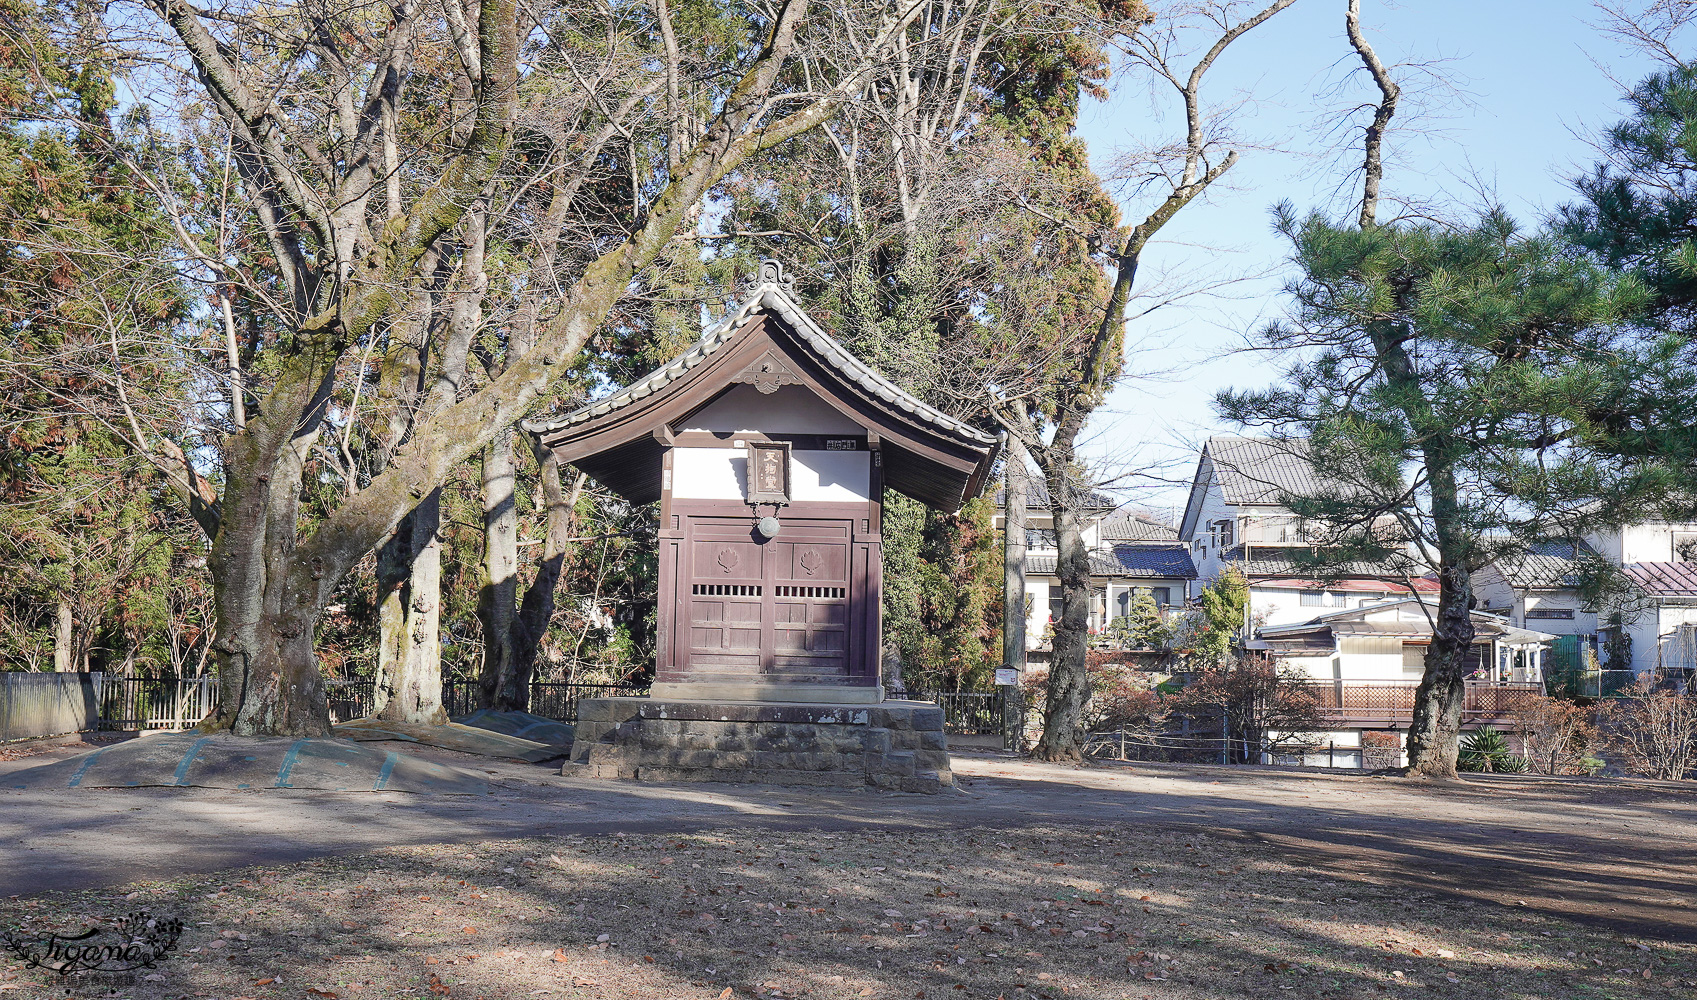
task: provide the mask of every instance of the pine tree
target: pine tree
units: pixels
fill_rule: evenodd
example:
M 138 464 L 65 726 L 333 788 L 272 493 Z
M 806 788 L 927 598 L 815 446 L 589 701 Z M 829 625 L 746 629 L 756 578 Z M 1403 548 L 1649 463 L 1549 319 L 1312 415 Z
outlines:
M 1465 677 L 1471 667 L 1473 574 L 1489 562 L 1542 536 L 1576 536 L 1594 518 L 1620 515 L 1652 500 L 1667 485 L 1665 477 L 1597 460 L 1593 449 L 1607 434 L 1593 419 L 1599 401 L 1614 398 L 1634 370 L 1618 349 L 1631 336 L 1616 324 L 1642 303 L 1642 287 L 1576 260 L 1556 239 L 1521 233 L 1501 211 L 1486 214 L 1468 227 L 1416 222 L 1360 227 L 1280 207 L 1276 225 L 1292 243 L 1299 276 L 1288 285 L 1291 315 L 1260 332 L 1260 345 L 1296 354 L 1281 386 L 1266 391 L 1222 392 L 1216 402 L 1226 418 L 1307 440 L 1309 457 L 1328 488 L 1322 496 L 1285 496 L 1281 502 L 1318 530 L 1309 568 L 1321 573 L 1364 558 L 1393 564 L 1411 576 L 1435 573 L 1439 586 L 1433 630 L 1409 736 L 1410 768 L 1427 774 L 1454 775 Z
M 1610 436 L 1598 449 L 1618 460 L 1667 469 L 1686 483 L 1668 517 L 1690 517 L 1697 504 L 1697 429 L 1697 66 L 1675 65 L 1650 75 L 1625 96 L 1632 113 L 1603 134 L 1604 162 L 1572 181 L 1582 200 L 1561 207 L 1555 219 L 1557 231 L 1600 265 L 1643 283 L 1649 294 L 1633 317 L 1642 334 L 1629 351 L 1637 372 L 1621 382 L 1618 396 L 1598 402 L 1596 420 Z

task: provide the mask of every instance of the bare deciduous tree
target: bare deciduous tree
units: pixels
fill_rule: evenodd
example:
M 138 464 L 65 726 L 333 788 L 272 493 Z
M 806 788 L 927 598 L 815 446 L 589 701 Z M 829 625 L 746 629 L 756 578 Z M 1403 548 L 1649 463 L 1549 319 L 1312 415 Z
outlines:
M 628 141 L 619 109 L 600 106 L 611 93 L 580 77 L 579 50 L 623 51 L 623 12 L 588 5 L 521 9 L 514 0 L 394 0 L 378 10 L 309 2 L 285 9 L 236 3 L 203 10 L 184 0 L 144 0 L 170 40 L 162 65 L 187 67 L 210 123 L 221 125 L 242 197 L 238 210 L 247 244 L 221 256 L 203 202 L 182 208 L 180 236 L 192 255 L 251 300 L 254 330 L 229 429 L 217 443 L 221 464 L 216 485 L 165 435 L 135 427 L 135 437 L 167 472 L 212 542 L 210 568 L 216 586 L 222 707 L 206 725 L 245 734 L 315 735 L 329 724 L 312 638 L 321 610 L 350 569 L 410 516 L 420 523 L 390 576 L 415 578 L 407 613 L 432 614 L 428 571 L 412 564 L 428 546 L 431 496 L 454 466 L 484 449 L 551 392 L 638 274 L 665 251 L 714 184 L 750 157 L 817 126 L 860 91 L 913 14 L 907 6 L 858 5 L 810 19 L 806 0 L 726 14 L 749 42 L 733 71 L 704 74 L 703 100 L 675 127 L 659 173 L 628 152 L 632 210 L 596 228 L 586 254 L 536 296 L 536 316 L 519 323 L 529 340 L 480 372 L 466 363 L 496 321 L 485 301 L 492 277 L 489 226 L 518 191 L 570 189 L 570 168 L 526 122 L 531 110 L 577 93 L 601 109 L 558 144 L 586 158 Z M 364 382 L 370 356 L 380 359 L 374 406 L 391 407 L 399 426 L 382 461 L 366 471 L 339 470 L 351 488 L 308 521 L 302 500 L 352 449 L 329 447 L 344 420 L 336 389 L 350 364 Z M 428 708 L 419 677 L 411 677 L 390 695 L 405 698 L 408 683 Z M 396 623 L 403 635 L 430 625 L 413 617 Z
M 1004 393 L 989 403 L 994 418 L 1025 447 L 1047 484 L 1057 537 L 1057 574 L 1062 588 L 1062 616 L 1055 626 L 1042 733 L 1035 752 L 1047 760 L 1081 759 L 1079 725 L 1090 691 L 1085 665 L 1092 589 L 1088 549 L 1085 541 L 1091 486 L 1078 449 L 1085 426 L 1125 370 L 1127 312 L 1142 258 L 1151 241 L 1177 213 L 1200 196 L 1238 161 L 1228 134 L 1211 128 L 1213 120 L 1200 92 L 1207 72 L 1232 42 L 1291 5 L 1295 0 L 1277 0 L 1256 10 L 1236 1 L 1177 6 L 1162 14 L 1155 28 L 1140 33 L 1128 53 L 1136 66 L 1174 88 L 1184 110 L 1184 138 L 1165 149 L 1153 151 L 1145 172 L 1156 192 L 1156 204 L 1122 236 L 1089 233 L 1115 273 L 1095 329 L 1081 335 L 1063 371 L 1042 400 L 1025 401 Z M 1185 57 L 1177 39 L 1203 28 L 1212 29 L 1212 41 L 1186 70 L 1177 61 Z M 1031 197 L 1025 204 L 1060 225 L 1072 224 Z

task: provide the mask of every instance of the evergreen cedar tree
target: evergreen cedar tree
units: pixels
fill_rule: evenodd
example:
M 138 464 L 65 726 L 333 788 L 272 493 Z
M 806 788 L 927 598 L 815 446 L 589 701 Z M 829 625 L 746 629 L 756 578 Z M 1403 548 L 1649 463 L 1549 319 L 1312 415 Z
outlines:
M 169 232 L 158 202 L 124 162 L 149 140 L 145 116 L 113 121 L 117 106 L 110 60 L 93 14 L 68 14 L 15 0 L 0 0 L 0 112 L 0 319 L 9 335 L 0 352 L 0 391 L 10 408 L 0 453 L 0 558 L 9 569 L 0 580 L 0 618 L 10 625 L 0 647 L 7 663 L 66 669 L 128 670 L 139 661 L 170 670 L 203 662 L 210 623 L 194 614 L 203 582 L 183 564 L 202 549 L 191 521 L 157 492 L 127 443 L 109 377 L 115 367 L 143 398 L 180 391 L 187 380 L 179 360 L 196 346 L 176 339 L 192 301 L 158 250 Z

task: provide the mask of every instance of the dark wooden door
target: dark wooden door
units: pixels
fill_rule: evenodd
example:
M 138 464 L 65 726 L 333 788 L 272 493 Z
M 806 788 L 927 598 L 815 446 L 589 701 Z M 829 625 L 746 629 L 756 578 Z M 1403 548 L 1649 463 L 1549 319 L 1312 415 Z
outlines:
M 774 593 L 773 650 L 768 671 L 786 681 L 814 683 L 839 682 L 849 674 L 851 583 L 851 522 L 812 521 L 786 524 L 780 536 L 767 543 L 770 584 Z
M 760 674 L 769 646 L 771 589 L 764 578 L 765 547 L 753 536 L 746 519 L 692 518 L 686 533 L 685 576 L 679 589 L 683 608 L 682 623 L 687 629 L 685 668 L 695 675 L 747 676 Z
M 854 587 L 852 520 L 785 518 L 779 538 L 763 541 L 751 529 L 749 518 L 690 517 L 685 531 L 684 580 L 680 581 L 680 623 L 687 631 L 681 672 L 694 680 L 758 680 L 793 683 L 839 683 L 850 676 L 852 598 Z

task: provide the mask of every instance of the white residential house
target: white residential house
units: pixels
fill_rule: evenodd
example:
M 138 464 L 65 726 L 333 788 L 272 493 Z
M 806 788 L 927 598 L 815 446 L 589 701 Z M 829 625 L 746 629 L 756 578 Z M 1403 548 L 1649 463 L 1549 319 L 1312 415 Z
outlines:
M 1639 674 L 1658 669 L 1690 671 L 1697 667 L 1697 524 L 1653 522 L 1589 532 L 1581 542 L 1551 541 L 1535 545 L 1527 554 L 1503 558 L 1474 576 L 1482 607 L 1505 616 L 1511 624 L 1577 638 L 1579 647 L 1603 663 L 1610 632 L 1622 627 L 1631 641 L 1630 670 Z M 1598 559 L 1621 570 L 1631 590 L 1618 601 L 1623 616 L 1619 627 L 1587 606 L 1580 589 L 1580 559 Z
M 1331 730 L 1307 738 L 1327 750 L 1300 762 L 1361 766 L 1363 749 L 1377 735 L 1400 755 L 1431 640 L 1435 602 L 1412 596 L 1324 614 L 1305 622 L 1263 626 L 1248 646 L 1263 651 L 1276 662 L 1307 679 L 1307 689 L 1334 722 Z M 1475 610 L 1472 615 L 1476 636 L 1467 665 L 1462 728 L 1513 725 L 1516 708 L 1543 692 L 1542 673 L 1544 649 L 1555 635 L 1510 625 L 1503 617 Z
M 1580 559 L 1599 555 L 1585 542 L 1553 540 L 1532 545 L 1527 552 L 1501 558 L 1474 574 L 1473 587 L 1481 609 L 1501 615 L 1514 626 L 1533 628 L 1560 636 L 1577 635 L 1589 643 L 1594 642 L 1598 624 L 1596 613 L 1586 610 L 1579 589 Z
M 1090 623 L 1093 631 L 1106 627 L 1114 618 L 1126 616 L 1137 593 L 1147 593 L 1160 608 L 1183 607 L 1196 571 L 1186 546 L 1179 541 L 1177 529 L 1147 514 L 1118 512 L 1113 498 L 1093 493 L 1083 537 L 1090 553 L 1094 592 Z M 1032 482 L 1027 497 L 1026 591 L 1028 604 L 1026 643 L 1032 665 L 1046 664 L 1050 650 L 1049 625 L 1060 616 L 1060 582 L 1055 573 L 1058 551 L 1048 493 L 1040 482 Z M 1003 495 L 998 491 L 995 526 L 1005 531 Z
M 1317 495 L 1328 489 L 1307 460 L 1307 441 L 1214 436 L 1204 444 L 1179 531 L 1198 570 L 1191 596 L 1232 567 L 1241 570 L 1249 580 L 1251 619 L 1269 625 L 1306 622 L 1329 609 L 1357 608 L 1412 593 L 1437 594 L 1436 581 L 1406 575 L 1400 567 L 1359 562 L 1338 568 L 1322 579 L 1299 564 L 1298 555 L 1314 548 L 1301 521 L 1279 501 L 1282 495 Z
M 1648 522 L 1588 533 L 1584 540 L 1609 562 L 1620 567 L 1636 592 L 1624 599 L 1624 627 L 1631 641 L 1631 670 L 1640 674 L 1661 668 L 1689 673 L 1697 669 L 1697 575 L 1697 523 Z M 1606 621 L 1598 623 L 1599 641 L 1605 640 L 1612 625 Z

